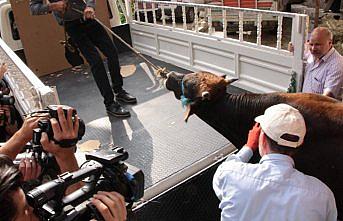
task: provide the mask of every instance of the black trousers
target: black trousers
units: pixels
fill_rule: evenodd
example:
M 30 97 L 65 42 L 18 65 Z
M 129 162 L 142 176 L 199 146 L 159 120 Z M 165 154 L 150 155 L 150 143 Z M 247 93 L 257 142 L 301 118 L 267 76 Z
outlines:
M 87 61 L 90 64 L 92 73 L 96 83 L 101 93 L 104 98 L 104 102 L 107 107 L 114 102 L 114 98 L 113 90 L 116 93 L 121 92 L 123 84 L 123 79 L 120 73 L 120 66 L 119 62 L 117 49 L 114 44 L 112 40 L 102 26 L 94 20 L 89 20 L 85 21 L 79 20 L 69 22 L 65 22 L 66 31 L 68 34 L 76 44 Z M 97 48 L 107 57 L 107 62 L 112 84 L 113 92 L 106 72 L 105 67 Z

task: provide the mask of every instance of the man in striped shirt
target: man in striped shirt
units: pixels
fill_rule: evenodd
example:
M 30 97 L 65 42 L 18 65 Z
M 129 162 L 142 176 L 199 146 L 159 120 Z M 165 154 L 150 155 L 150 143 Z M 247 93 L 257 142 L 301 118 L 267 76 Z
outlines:
M 323 95 L 332 97 L 337 99 L 341 99 L 340 95 L 341 96 L 343 84 L 343 57 L 336 51 L 332 45 L 333 35 L 329 29 L 325 27 L 318 27 L 313 30 L 308 44 L 309 44 L 310 55 L 307 60 L 307 64 L 306 69 L 302 92 L 323 94 Z

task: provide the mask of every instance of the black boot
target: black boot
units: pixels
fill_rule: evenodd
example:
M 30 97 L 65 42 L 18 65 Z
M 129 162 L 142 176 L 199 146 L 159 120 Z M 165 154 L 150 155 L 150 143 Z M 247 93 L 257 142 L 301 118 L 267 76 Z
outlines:
M 106 110 L 108 114 L 113 116 L 116 117 L 130 117 L 130 112 L 124 108 L 119 104 L 116 102 L 112 103 L 111 105 L 107 106 L 106 105 Z
M 124 103 L 131 104 L 135 104 L 137 103 L 137 99 L 124 90 L 122 90 L 116 94 L 116 100 Z

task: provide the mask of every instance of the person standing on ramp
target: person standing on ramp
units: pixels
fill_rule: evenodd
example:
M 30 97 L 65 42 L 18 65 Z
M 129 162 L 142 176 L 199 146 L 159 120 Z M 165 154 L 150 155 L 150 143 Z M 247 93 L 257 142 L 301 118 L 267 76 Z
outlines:
M 117 101 L 129 104 L 136 104 L 138 100 L 123 89 L 123 79 L 120 73 L 120 67 L 117 49 L 110 37 L 102 26 L 94 20 L 95 16 L 95 0 L 86 0 L 85 2 L 82 0 L 50 0 L 50 2 L 46 4 L 41 0 L 30 0 L 30 10 L 32 15 L 44 15 L 52 12 L 58 23 L 64 26 L 66 32 L 77 46 L 80 50 L 82 54 L 90 65 L 93 76 L 98 87 L 104 99 L 104 103 L 108 114 L 117 117 L 130 117 L 130 112 L 121 106 Z M 111 87 L 102 58 L 98 52 L 97 47 L 107 58 L 107 62 L 110 73 L 112 83 L 112 87 Z M 83 14 L 78 12 L 83 10 Z

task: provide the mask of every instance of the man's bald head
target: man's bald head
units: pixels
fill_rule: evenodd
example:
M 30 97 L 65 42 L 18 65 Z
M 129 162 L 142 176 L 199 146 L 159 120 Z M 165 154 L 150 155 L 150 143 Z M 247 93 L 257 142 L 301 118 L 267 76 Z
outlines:
M 331 49 L 332 45 L 333 35 L 331 31 L 328 28 L 324 27 L 317 27 L 312 31 L 309 43 L 310 47 L 310 50 L 312 54 L 316 59 L 320 59 L 322 57 Z
M 327 40 L 331 40 L 332 42 L 333 38 L 333 34 L 332 33 L 328 28 L 324 27 L 319 27 L 315 28 L 312 32 L 311 36 L 314 35 L 318 35 L 323 38 Z

